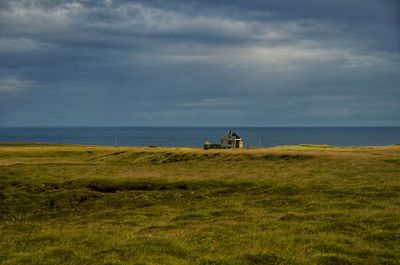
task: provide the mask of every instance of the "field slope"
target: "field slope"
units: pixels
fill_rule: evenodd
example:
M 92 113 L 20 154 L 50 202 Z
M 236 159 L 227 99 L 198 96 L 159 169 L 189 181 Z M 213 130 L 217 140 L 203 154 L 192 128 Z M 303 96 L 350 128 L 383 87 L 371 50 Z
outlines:
M 291 146 L 249 150 L 205 150 L 185 148 L 156 148 L 23 144 L 0 144 L 0 264 L 211 264 L 400 264 L 400 146 L 372 147 Z

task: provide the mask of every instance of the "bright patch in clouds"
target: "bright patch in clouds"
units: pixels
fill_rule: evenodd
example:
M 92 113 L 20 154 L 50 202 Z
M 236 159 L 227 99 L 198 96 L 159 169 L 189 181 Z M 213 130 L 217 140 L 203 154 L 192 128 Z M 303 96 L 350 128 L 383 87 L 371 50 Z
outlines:
M 32 86 L 32 82 L 24 80 L 20 80 L 11 78 L 3 78 L 5 79 L 0 79 L 0 93 L 17 93 L 22 92 Z

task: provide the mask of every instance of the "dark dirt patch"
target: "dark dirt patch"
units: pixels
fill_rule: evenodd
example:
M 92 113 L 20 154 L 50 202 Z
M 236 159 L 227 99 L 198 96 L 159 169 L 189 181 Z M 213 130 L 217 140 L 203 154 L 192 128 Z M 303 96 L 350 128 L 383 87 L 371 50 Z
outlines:
M 188 184 L 184 182 L 164 183 L 140 182 L 130 182 L 116 183 L 104 181 L 99 180 L 99 181 L 88 183 L 86 187 L 94 191 L 108 193 L 112 193 L 120 191 L 153 191 L 172 190 L 176 189 L 185 190 L 189 188 Z
M 313 156 L 309 155 L 301 155 L 295 154 L 297 155 L 287 154 L 280 154 L 282 155 L 274 154 L 268 154 L 261 157 L 265 160 L 270 160 L 275 161 L 279 160 L 290 161 L 299 161 L 310 160 L 314 158 Z

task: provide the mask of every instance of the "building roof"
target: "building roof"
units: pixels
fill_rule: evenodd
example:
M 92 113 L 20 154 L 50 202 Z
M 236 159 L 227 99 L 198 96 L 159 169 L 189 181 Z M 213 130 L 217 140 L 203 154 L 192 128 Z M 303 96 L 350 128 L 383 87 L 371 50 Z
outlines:
M 241 139 L 241 137 L 237 134 L 235 132 L 231 132 L 231 136 L 236 138 L 237 139 Z
M 233 139 L 231 138 L 236 139 L 241 139 L 241 137 L 237 134 L 234 132 L 232 132 L 231 130 L 220 139 Z

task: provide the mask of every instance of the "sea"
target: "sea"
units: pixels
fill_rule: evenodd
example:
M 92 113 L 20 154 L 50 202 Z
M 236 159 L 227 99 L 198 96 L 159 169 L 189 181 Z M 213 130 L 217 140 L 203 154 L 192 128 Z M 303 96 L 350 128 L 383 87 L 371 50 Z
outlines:
M 219 143 L 220 137 L 231 130 L 243 138 L 246 147 L 268 147 L 284 145 L 311 144 L 326 144 L 336 146 L 371 146 L 400 144 L 400 127 L 0 127 L 0 142 L 23 142 L 46 143 L 81 144 L 92 145 L 119 146 L 129 146 L 202 147 L 204 141 L 208 140 L 214 143 Z

